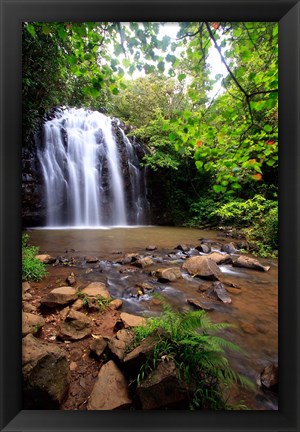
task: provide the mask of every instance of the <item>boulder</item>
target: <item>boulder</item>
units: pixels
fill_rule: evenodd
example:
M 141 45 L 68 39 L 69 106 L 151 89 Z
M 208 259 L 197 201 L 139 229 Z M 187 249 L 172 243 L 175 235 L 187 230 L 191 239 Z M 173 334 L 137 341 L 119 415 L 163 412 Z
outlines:
M 183 407 L 188 410 L 188 394 L 185 388 L 180 385 L 179 380 L 177 376 L 175 362 L 172 360 L 168 361 L 160 361 L 156 369 L 145 379 L 141 383 L 137 388 L 137 394 L 139 397 L 143 410 L 168 409 Z
M 231 303 L 231 299 L 223 285 L 220 281 L 215 281 L 211 286 L 206 292 L 205 294 L 209 297 L 213 298 L 214 299 L 218 299 L 222 301 L 224 303 Z
M 76 300 L 77 298 L 77 294 L 75 289 L 71 287 L 63 286 L 65 287 L 56 288 L 54 289 L 43 298 L 41 300 L 41 304 L 50 307 L 55 307 L 65 305 L 70 303 Z
M 132 264 L 137 267 L 144 268 L 150 266 L 154 264 L 154 261 L 149 257 L 143 257 L 145 258 L 141 258 L 133 262 Z
M 111 352 L 119 361 L 123 360 L 128 349 L 132 344 L 134 340 L 134 336 L 133 332 L 127 329 L 120 329 L 116 334 L 108 343 L 108 347 Z
M 30 333 L 34 334 L 38 332 L 41 327 L 45 324 L 45 321 L 41 316 L 26 312 L 22 312 L 22 336 L 26 336 Z
M 200 252 L 207 254 L 211 252 L 211 246 L 207 244 L 203 243 L 199 244 L 201 245 L 195 247 L 195 249 L 199 251 Z
M 104 337 L 100 336 L 98 337 L 93 339 L 90 344 L 90 350 L 96 354 L 99 358 L 102 355 L 108 344 L 107 340 Z
M 146 247 L 146 250 L 151 251 L 153 251 L 157 249 L 155 245 L 150 245 Z
M 45 264 L 51 264 L 55 262 L 56 260 L 57 259 L 48 254 L 38 254 L 40 255 L 36 255 L 35 258 Z
M 209 253 L 208 258 L 209 258 L 219 265 L 224 264 L 230 264 L 232 263 L 232 259 L 230 255 L 228 254 L 223 254 L 218 252 L 214 252 L 210 254 Z
M 124 258 L 120 261 L 123 264 L 129 264 L 139 259 L 139 255 L 136 253 L 127 253 Z
M 120 317 L 126 327 L 146 326 L 147 321 L 146 320 L 144 317 L 134 315 L 123 312 L 120 315 Z
M 98 296 L 102 297 L 106 299 L 110 299 L 110 294 L 104 283 L 98 282 L 92 282 L 82 290 L 82 293 L 87 296 L 90 297 L 98 297 Z
M 78 299 L 72 304 L 71 308 L 76 311 L 77 311 L 83 308 L 84 306 L 83 300 L 82 299 Z
M 207 303 L 199 300 L 198 299 L 188 298 L 187 300 L 187 304 L 188 303 L 196 307 L 196 308 L 208 311 L 211 311 L 215 309 Z
M 128 392 L 128 383 L 126 379 L 115 363 L 111 360 L 102 366 L 99 373 L 88 402 L 87 406 L 87 410 L 104 410 L 127 409 L 133 404 Z
M 215 280 L 219 280 L 219 278 L 222 274 L 216 263 L 212 260 L 206 256 L 195 256 L 187 259 L 184 263 L 182 267 L 190 274 L 194 276 L 198 276 L 207 279 Z
M 98 257 L 92 256 L 87 256 L 89 257 L 85 257 L 86 262 L 89 263 L 97 263 L 99 261 Z
M 62 339 L 73 340 L 73 341 L 82 339 L 88 336 L 92 333 L 92 320 L 83 313 L 71 309 L 64 320 L 60 327 L 59 334 L 58 336 Z
M 70 379 L 70 375 L 68 363 L 66 356 L 63 351 L 54 344 L 44 342 L 39 339 L 35 338 L 32 334 L 28 334 L 22 341 L 22 371 L 23 375 L 24 409 L 58 409 L 68 390 Z
M 237 250 L 234 244 L 234 243 L 231 242 L 227 244 L 223 244 L 221 247 L 221 251 L 224 252 L 228 253 L 229 254 L 233 254 L 237 252 Z
M 180 245 L 177 245 L 174 249 L 180 250 L 184 252 L 186 252 L 190 249 L 187 245 L 183 244 L 178 244 Z
M 261 373 L 258 381 L 259 385 L 264 389 L 270 390 L 274 392 L 278 392 L 278 366 L 274 365 L 275 364 L 271 364 L 267 366 L 266 366 Z
M 251 269 L 255 270 L 264 271 L 268 271 L 270 268 L 270 266 L 264 266 L 257 260 L 256 259 L 245 256 L 244 256 L 237 257 L 239 258 L 232 263 L 233 267 L 242 267 Z
M 169 281 L 171 282 L 176 280 L 182 277 L 181 273 L 180 268 L 176 267 L 170 267 L 172 268 L 168 268 L 160 269 L 156 270 L 155 274 L 158 279 L 158 280 L 163 282 L 165 281 Z

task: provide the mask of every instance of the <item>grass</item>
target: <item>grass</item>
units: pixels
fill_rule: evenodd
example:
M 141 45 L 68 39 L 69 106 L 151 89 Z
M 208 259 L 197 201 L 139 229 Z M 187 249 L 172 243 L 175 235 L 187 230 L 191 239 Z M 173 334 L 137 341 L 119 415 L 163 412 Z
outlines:
M 34 257 L 38 254 L 39 248 L 35 246 L 31 246 L 28 244 L 29 236 L 28 234 L 23 233 L 22 238 L 22 281 L 40 281 L 46 274 L 46 270 L 45 266 L 42 262 Z

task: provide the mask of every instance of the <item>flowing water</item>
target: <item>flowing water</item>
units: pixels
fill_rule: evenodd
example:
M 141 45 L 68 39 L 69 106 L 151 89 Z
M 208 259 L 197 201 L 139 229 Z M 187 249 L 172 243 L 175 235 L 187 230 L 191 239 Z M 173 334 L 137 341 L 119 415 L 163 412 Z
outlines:
M 58 113 L 56 118 L 48 121 L 44 124 L 43 137 L 38 149 L 38 157 L 42 168 L 47 206 L 47 227 L 69 226 L 73 227 L 120 226 L 143 224 L 147 223 L 147 214 L 149 207 L 146 195 L 145 170 L 140 166 L 136 148 L 124 134 L 119 121 L 110 118 L 99 112 L 73 108 Z M 117 134 L 121 134 L 122 140 L 118 142 Z M 128 178 L 129 186 L 124 184 Z
M 133 252 L 152 256 L 155 263 L 154 268 L 170 266 L 181 266 L 186 256 L 180 251 L 173 249 L 182 242 L 191 247 L 198 245 L 203 238 L 218 242 L 223 242 L 216 232 L 185 228 L 147 226 L 147 227 L 96 229 L 49 230 L 39 229 L 30 231 L 30 243 L 40 246 L 40 251 L 56 256 L 81 257 L 84 263 L 84 257 L 93 255 L 99 257 L 101 268 L 96 265 L 93 272 L 88 274 L 88 281 L 102 281 L 106 283 L 112 296 L 124 299 L 123 310 L 133 313 L 151 315 L 159 313 L 160 309 L 150 296 L 146 295 L 136 298 L 130 296 L 129 291 L 138 282 L 146 282 L 150 284 L 164 296 L 170 304 L 180 310 L 189 310 L 193 307 L 187 304 L 187 298 L 201 298 L 199 287 L 207 283 L 198 278 L 193 278 L 183 272 L 183 278 L 171 283 L 160 283 L 150 275 L 148 270 L 136 272 L 122 271 L 122 266 L 116 262 L 118 257 Z M 235 354 L 227 353 L 234 368 L 255 382 L 262 369 L 271 363 L 278 364 L 278 260 L 268 259 L 259 259 L 263 264 L 271 266 L 268 273 L 225 265 L 220 265 L 225 281 L 233 284 L 240 289 L 231 295 L 232 304 L 224 304 L 219 301 L 213 304 L 214 310 L 208 312 L 213 322 L 227 322 L 233 324 L 234 328 L 224 330 L 223 336 L 242 347 L 244 352 Z M 243 395 L 248 406 L 252 409 L 264 409 L 271 410 L 278 409 L 277 398 L 273 395 L 263 393 L 258 390 L 253 396 Z M 149 244 L 157 246 L 157 250 L 150 252 L 145 249 Z

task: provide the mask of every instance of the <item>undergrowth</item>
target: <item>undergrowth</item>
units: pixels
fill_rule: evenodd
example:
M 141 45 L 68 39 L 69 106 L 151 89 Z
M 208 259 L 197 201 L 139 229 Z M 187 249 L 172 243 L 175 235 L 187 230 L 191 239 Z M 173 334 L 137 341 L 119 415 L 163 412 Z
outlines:
M 42 262 L 35 258 L 39 251 L 39 248 L 35 246 L 30 246 L 28 243 L 29 239 L 29 235 L 23 232 L 22 237 L 22 281 L 40 281 L 46 274 L 46 270 L 45 266 Z

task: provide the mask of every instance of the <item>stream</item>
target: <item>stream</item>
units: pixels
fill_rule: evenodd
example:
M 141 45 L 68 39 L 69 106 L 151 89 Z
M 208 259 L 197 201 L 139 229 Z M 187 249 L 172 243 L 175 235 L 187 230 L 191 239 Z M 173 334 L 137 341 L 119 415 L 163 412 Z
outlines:
M 188 298 L 202 298 L 201 286 L 209 283 L 182 272 L 182 278 L 173 282 L 159 283 L 147 268 L 142 271 L 133 271 L 131 266 L 124 267 L 116 261 L 127 253 L 138 253 L 145 256 L 151 256 L 155 264 L 150 270 L 162 267 L 180 267 L 188 256 L 182 251 L 175 249 L 177 245 L 184 244 L 198 254 L 194 249 L 202 241 L 208 240 L 212 245 L 212 250 L 219 250 L 219 246 L 232 240 L 221 235 L 219 231 L 212 231 L 187 228 L 147 226 L 136 226 L 134 227 L 108 227 L 96 229 L 28 229 L 30 237 L 29 243 L 40 247 L 40 253 L 47 253 L 53 256 L 76 257 L 83 267 L 93 267 L 93 271 L 86 275 L 86 282 L 100 281 L 106 283 L 112 297 L 117 297 L 123 300 L 122 311 L 147 316 L 158 314 L 162 307 L 148 294 L 133 298 L 130 289 L 137 283 L 146 283 L 153 287 L 154 292 L 160 292 L 172 306 L 181 311 L 193 310 L 193 306 L 187 303 Z M 278 365 L 278 261 L 274 259 L 258 259 L 262 264 L 270 266 L 270 270 L 266 272 L 234 267 L 230 265 L 220 265 L 224 279 L 238 288 L 230 294 L 232 304 L 225 304 L 220 301 L 214 301 L 212 310 L 207 312 L 213 322 L 227 322 L 235 326 L 222 332 L 222 336 L 244 349 L 242 353 L 227 352 L 232 367 L 255 382 L 264 367 L 272 363 Z M 278 398 L 272 393 L 264 393 L 258 387 L 256 393 L 240 392 L 237 398 L 242 399 L 251 410 L 278 410 Z M 97 264 L 87 265 L 84 257 L 95 256 L 100 260 Z M 151 251 L 145 250 L 150 245 L 155 245 L 157 250 Z

